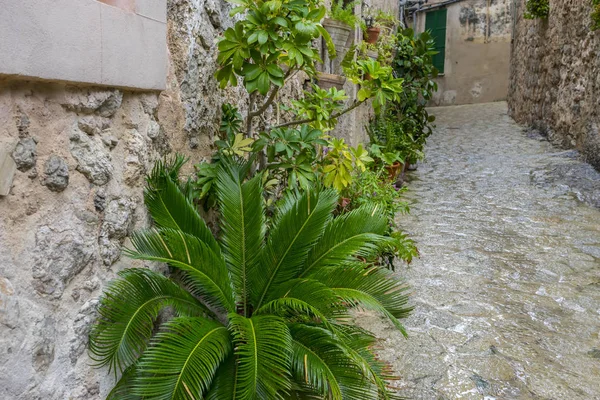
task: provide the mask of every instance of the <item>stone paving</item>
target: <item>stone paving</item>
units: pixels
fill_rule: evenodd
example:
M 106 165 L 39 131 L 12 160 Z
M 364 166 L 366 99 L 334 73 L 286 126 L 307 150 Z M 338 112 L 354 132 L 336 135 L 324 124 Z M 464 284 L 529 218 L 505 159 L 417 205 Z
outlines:
M 412 204 L 411 215 L 399 217 L 400 224 L 418 242 L 421 257 L 409 266 L 400 266 L 396 272 L 405 277 L 414 289 L 412 301 L 416 310 L 405 322 L 410 336 L 408 340 L 378 318 L 366 313 L 358 315 L 358 323 L 375 331 L 382 339 L 380 357 L 391 362 L 401 379 L 392 383 L 403 396 L 414 399 L 600 399 L 600 208 L 600 175 L 588 165 L 580 161 L 576 152 L 557 149 L 536 133 L 523 130 L 508 117 L 505 103 L 432 109 L 439 125 L 426 148 L 426 160 L 409 177 L 408 199 Z

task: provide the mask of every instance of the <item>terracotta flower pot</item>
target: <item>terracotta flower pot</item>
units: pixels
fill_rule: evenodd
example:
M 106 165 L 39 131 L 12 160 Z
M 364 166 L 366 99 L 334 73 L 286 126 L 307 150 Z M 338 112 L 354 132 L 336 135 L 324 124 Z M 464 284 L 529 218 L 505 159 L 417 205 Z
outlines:
M 372 44 L 376 43 L 380 34 L 380 28 L 378 27 L 371 27 L 367 28 L 367 35 L 366 40 L 367 42 Z
M 339 90 L 343 89 L 346 79 L 344 76 L 331 74 L 327 73 L 319 72 L 317 74 L 318 86 L 323 89 L 327 90 L 333 87 Z
M 329 18 L 323 19 L 322 25 L 331 37 L 332 41 L 337 49 L 344 49 L 352 31 L 351 27 L 341 22 Z
M 399 161 L 395 161 L 392 165 L 386 165 L 386 169 L 390 180 L 395 181 L 398 176 L 403 170 L 405 165 Z

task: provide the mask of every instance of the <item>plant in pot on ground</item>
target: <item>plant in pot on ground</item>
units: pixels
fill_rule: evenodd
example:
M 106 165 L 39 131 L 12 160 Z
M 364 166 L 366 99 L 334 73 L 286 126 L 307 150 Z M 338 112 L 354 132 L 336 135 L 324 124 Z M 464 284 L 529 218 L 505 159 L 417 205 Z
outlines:
M 380 253 L 394 241 L 385 235 L 389 220 L 369 203 L 338 217 L 332 217 L 338 201 L 336 191 L 324 189 L 283 197 L 271 218 L 267 218 L 260 174 L 249 180 L 241 179 L 243 166 L 225 163 L 219 168 L 216 181 L 220 233 L 215 237 L 197 211 L 189 186 L 179 181 L 177 172 L 182 162 L 158 164 L 149 178 L 144 200 L 156 225 L 153 229 L 134 233 L 128 256 L 139 260 L 167 263 L 171 269 L 169 277 L 145 268 L 124 269 L 106 289 L 99 306 L 99 318 L 90 335 L 90 350 L 98 365 L 106 365 L 121 377 L 108 397 L 112 400 L 141 399 L 221 399 L 261 399 L 314 398 L 373 400 L 395 397 L 385 384 L 391 370 L 372 353 L 376 338 L 367 331 L 350 324 L 349 310 L 356 307 L 371 309 L 384 315 L 405 335 L 399 320 L 409 313 L 406 285 L 377 263 Z

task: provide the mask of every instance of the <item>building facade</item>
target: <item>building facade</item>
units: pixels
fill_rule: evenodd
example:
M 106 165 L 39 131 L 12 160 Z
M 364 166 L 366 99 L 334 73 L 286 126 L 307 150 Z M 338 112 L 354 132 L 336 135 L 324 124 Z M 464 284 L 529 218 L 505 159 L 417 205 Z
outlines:
M 422 4 L 409 1 L 405 10 L 409 24 L 413 26 L 417 32 L 431 31 L 436 41 L 436 48 L 439 53 L 434 58 L 434 63 L 440 72 L 440 76 L 436 79 L 439 88 L 432 101 L 432 105 L 438 106 L 481 103 L 506 100 L 510 65 L 510 45 L 512 33 L 512 0 L 430 0 Z

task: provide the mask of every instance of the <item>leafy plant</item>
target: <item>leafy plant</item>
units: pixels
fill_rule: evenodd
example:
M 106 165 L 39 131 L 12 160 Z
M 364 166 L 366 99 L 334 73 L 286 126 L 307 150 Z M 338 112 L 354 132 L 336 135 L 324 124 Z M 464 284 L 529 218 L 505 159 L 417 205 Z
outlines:
M 348 97 L 343 90 L 338 90 L 334 86 L 328 90 L 323 89 L 316 85 L 312 85 L 312 91 L 305 91 L 303 99 L 297 100 L 293 100 L 291 109 L 298 119 L 309 121 L 314 128 L 326 131 L 334 128 L 337 123 L 337 119 L 334 115 L 344 109 L 344 102 Z
M 353 28 L 360 27 L 364 31 L 366 28 L 366 26 L 360 17 L 354 13 L 354 7 L 361 5 L 361 0 L 356 0 L 345 4 L 344 0 L 338 0 L 336 1 L 332 1 L 331 9 L 329 12 L 329 17 L 333 19 L 343 23 Z
M 379 25 L 380 26 L 385 26 L 391 28 L 399 24 L 399 22 L 398 18 L 394 15 L 390 13 L 386 12 L 382 10 L 378 10 L 375 16 L 375 23 Z
M 593 0 L 592 2 L 593 8 L 592 15 L 591 13 L 592 24 L 591 29 L 595 31 L 596 30 L 600 30 L 600 0 Z
M 378 213 L 386 218 L 388 222 L 388 227 L 385 234 L 391 238 L 391 242 L 380 256 L 386 265 L 393 269 L 393 260 L 395 256 L 409 263 L 418 255 L 418 251 L 413 241 L 408 239 L 406 235 L 400 232 L 395 218 L 400 214 L 405 214 L 409 212 L 409 206 L 402 198 L 402 193 L 406 190 L 389 184 L 386 178 L 388 172 L 382 167 L 353 173 L 353 180 L 347 189 L 342 192 L 348 201 L 345 207 L 346 212 L 368 205 L 375 207 Z
M 398 319 L 408 315 L 406 286 L 387 270 L 375 264 L 380 252 L 393 241 L 383 235 L 388 227 L 386 218 L 368 204 L 336 218 L 331 215 L 338 201 L 333 190 L 318 190 L 284 198 L 269 222 L 265 216 L 261 175 L 245 181 L 239 167 L 225 164 L 218 170 L 217 189 L 220 217 L 220 236 L 215 238 L 176 178 L 178 172 L 168 165 L 159 164 L 148 179 L 145 201 L 155 223 L 155 229 L 134 233 L 128 255 L 134 259 L 167 263 L 174 273 L 168 277 L 144 268 L 127 268 L 107 287 L 99 307 L 99 318 L 90 335 L 90 350 L 97 365 L 106 365 L 121 378 L 107 398 L 112 400 L 137 399 L 272 399 L 303 398 L 307 395 L 332 399 L 386 399 L 395 397 L 385 384 L 390 369 L 373 355 L 374 335 L 347 323 L 349 308 L 360 307 L 374 310 L 387 317 L 402 332 L 406 334 Z
M 355 170 L 365 171 L 367 165 L 374 161 L 369 155 L 367 151 L 360 145 L 355 148 L 351 148 L 346 144 L 344 139 L 332 138 L 329 144 L 330 148 L 323 162 L 323 182 L 326 187 L 333 187 L 339 192 L 343 191 L 353 180 L 352 172 Z
M 526 12 L 524 14 L 524 19 L 531 19 L 540 18 L 544 19 L 548 17 L 550 9 L 549 0 L 527 0 L 526 5 L 525 3 L 526 8 Z

